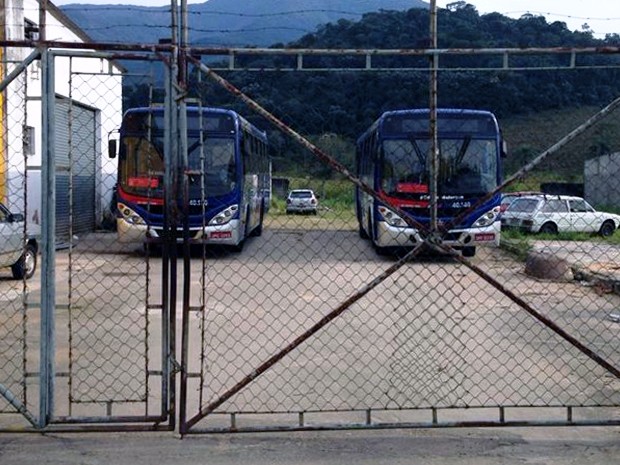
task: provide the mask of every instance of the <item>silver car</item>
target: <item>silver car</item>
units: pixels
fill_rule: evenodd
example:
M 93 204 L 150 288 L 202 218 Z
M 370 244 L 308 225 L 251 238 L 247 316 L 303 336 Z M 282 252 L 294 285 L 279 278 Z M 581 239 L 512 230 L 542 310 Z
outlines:
M 317 214 L 318 201 L 313 191 L 309 189 L 296 189 L 289 192 L 286 202 L 286 213 L 306 213 Z
M 560 195 L 532 195 L 521 197 L 513 201 L 502 215 L 501 222 L 503 228 L 515 228 L 526 232 L 556 234 L 562 232 L 582 232 L 597 233 L 604 237 L 611 236 L 620 226 L 620 215 L 595 210 L 587 201 L 580 197 Z
M 15 279 L 29 279 L 34 275 L 37 263 L 38 244 L 34 238 L 24 239 L 24 214 L 12 213 L 0 202 L 0 267 L 11 267 L 12 274 Z

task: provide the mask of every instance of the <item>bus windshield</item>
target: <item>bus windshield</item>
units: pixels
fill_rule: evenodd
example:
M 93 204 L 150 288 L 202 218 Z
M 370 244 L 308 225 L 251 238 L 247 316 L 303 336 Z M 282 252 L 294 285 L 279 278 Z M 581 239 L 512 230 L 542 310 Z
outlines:
M 120 157 L 121 161 L 119 165 L 119 183 L 123 190 L 130 194 L 139 195 L 146 195 L 159 197 L 163 196 L 164 164 L 162 153 L 162 146 L 156 139 L 155 144 L 144 137 L 129 136 L 122 138 L 121 143 Z
M 209 196 L 218 196 L 227 194 L 235 189 L 236 183 L 236 166 L 234 154 L 234 140 L 230 138 L 208 138 L 201 143 L 199 136 L 188 140 L 188 152 L 190 196 L 194 198 L 199 198 L 201 194 L 200 178 L 204 179 L 204 195 Z M 122 140 L 119 183 L 125 192 L 136 195 L 147 195 L 153 197 L 162 197 L 164 178 L 163 138 L 155 137 L 152 142 L 143 137 L 126 136 Z M 204 176 L 199 175 L 204 172 Z
M 206 196 L 218 196 L 228 194 L 236 188 L 236 168 L 234 146 L 234 140 L 230 138 L 219 138 L 209 137 L 201 143 L 198 137 L 188 139 L 188 159 L 190 172 L 197 172 L 204 173 L 204 192 Z M 191 197 L 196 198 L 200 196 L 200 187 L 199 176 L 190 175 L 189 180 Z
M 473 139 L 469 137 L 453 138 L 439 138 L 439 160 L 438 187 L 440 195 L 480 195 L 491 191 L 497 187 L 497 152 L 494 140 L 486 139 Z M 382 188 L 388 195 L 399 196 L 407 196 L 411 194 L 428 194 L 430 178 L 430 158 L 431 141 L 427 138 L 411 138 L 407 139 L 388 139 L 383 141 L 381 172 Z

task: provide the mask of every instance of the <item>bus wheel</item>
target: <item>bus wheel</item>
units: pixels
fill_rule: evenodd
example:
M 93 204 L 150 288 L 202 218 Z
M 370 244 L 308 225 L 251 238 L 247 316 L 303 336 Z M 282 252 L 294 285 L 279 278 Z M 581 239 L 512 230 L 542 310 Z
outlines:
M 264 206 L 261 205 L 260 214 L 260 218 L 258 226 L 250 233 L 250 236 L 256 237 L 260 237 L 262 234 L 263 226 L 264 210 Z
M 369 235 L 368 234 L 364 228 L 362 224 L 362 220 L 363 221 L 361 217 L 359 217 L 358 221 L 358 225 L 359 237 L 363 239 L 369 239 Z
M 476 252 L 476 247 L 469 246 L 471 247 L 463 247 L 462 250 L 462 256 L 465 257 L 474 257 Z
M 245 239 L 242 239 L 238 244 L 229 246 L 230 250 L 235 253 L 239 253 L 242 252 L 243 249 L 245 244 Z

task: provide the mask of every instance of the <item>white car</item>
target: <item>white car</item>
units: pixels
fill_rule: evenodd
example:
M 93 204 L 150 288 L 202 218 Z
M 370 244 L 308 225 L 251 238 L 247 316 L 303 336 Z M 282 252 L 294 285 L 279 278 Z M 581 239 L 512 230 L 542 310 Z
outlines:
M 297 212 L 298 213 L 308 213 L 317 214 L 318 201 L 313 191 L 309 189 L 296 189 L 289 192 L 286 202 L 286 214 Z
M 24 217 L 22 214 L 12 213 L 0 202 L 0 267 L 11 267 L 13 277 L 16 279 L 29 279 L 34 275 L 37 263 L 38 244 L 34 238 L 24 239 Z
M 597 233 L 605 237 L 611 236 L 620 226 L 620 215 L 597 211 L 586 201 L 579 197 L 559 195 L 546 195 L 539 195 L 523 196 L 513 201 L 502 215 L 501 222 L 503 228 L 515 228 L 527 232 L 556 234 L 560 232 L 584 232 Z

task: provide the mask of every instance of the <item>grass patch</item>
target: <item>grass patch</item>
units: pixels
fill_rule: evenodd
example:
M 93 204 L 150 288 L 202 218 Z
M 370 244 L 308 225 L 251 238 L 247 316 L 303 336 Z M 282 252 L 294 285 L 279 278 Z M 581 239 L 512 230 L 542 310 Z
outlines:
M 536 234 L 526 233 L 512 229 L 503 229 L 501 233 L 502 247 L 514 253 L 519 257 L 526 256 L 529 251 L 532 247 L 530 242 L 535 240 L 540 241 L 592 242 L 617 245 L 620 245 L 620 231 L 616 231 L 611 237 L 603 237 L 597 234 L 588 233 L 568 232 L 556 234 Z M 506 247 L 503 247 L 505 242 Z
M 517 259 L 521 261 L 525 261 L 529 253 L 533 247 L 530 240 L 531 236 L 515 230 L 502 230 L 501 235 L 500 247 L 504 250 L 508 251 L 511 254 Z

